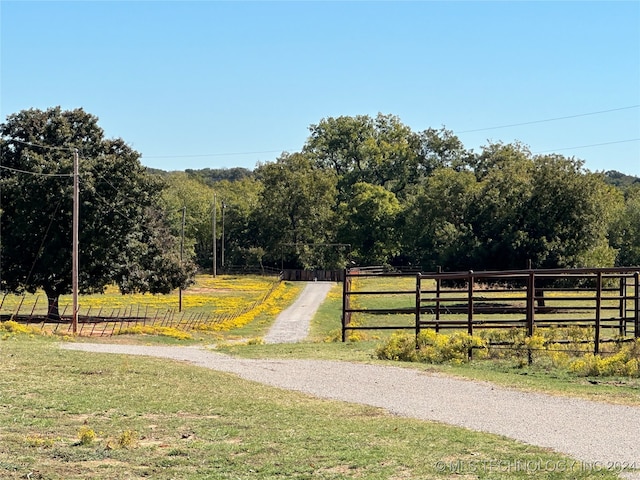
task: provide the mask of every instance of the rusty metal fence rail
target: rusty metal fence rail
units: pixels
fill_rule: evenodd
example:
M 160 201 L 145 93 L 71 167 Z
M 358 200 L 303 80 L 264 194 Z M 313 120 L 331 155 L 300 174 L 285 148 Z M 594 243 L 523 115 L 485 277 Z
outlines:
M 464 329 L 471 335 L 479 329 L 515 328 L 524 330 L 527 336 L 532 336 L 535 328 L 564 327 L 576 327 L 593 329 L 594 353 L 598 353 L 602 342 L 640 337 L 640 281 L 638 268 L 595 269 L 528 269 L 524 270 L 444 273 L 440 271 L 414 274 L 415 286 L 414 290 L 380 291 L 353 289 L 353 278 L 389 276 L 408 277 L 407 274 L 375 274 L 359 272 L 346 272 L 343 295 L 342 334 L 343 342 L 351 330 L 412 329 L 418 335 L 422 329 L 430 328 L 439 330 Z M 360 297 L 366 305 L 366 296 L 388 295 L 415 296 L 414 306 L 399 308 L 352 308 L 352 298 Z M 353 322 L 354 314 L 366 319 L 368 315 L 412 315 L 413 322 L 388 323 L 384 326 L 360 321 Z

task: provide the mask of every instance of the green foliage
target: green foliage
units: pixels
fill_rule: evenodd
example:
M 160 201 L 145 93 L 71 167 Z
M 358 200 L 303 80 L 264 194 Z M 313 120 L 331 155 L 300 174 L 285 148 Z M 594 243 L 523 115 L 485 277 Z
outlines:
M 581 376 L 613 376 L 640 377 L 640 340 L 636 340 L 635 342 L 618 347 L 618 351 L 613 354 L 608 356 L 596 355 L 589 353 L 571 362 L 569 366 L 569 370 L 574 373 Z
M 79 256 L 82 260 L 79 286 L 82 293 L 101 292 L 106 285 L 115 282 L 124 291 L 161 293 L 188 283 L 193 270 L 190 261 L 179 262 L 179 240 L 171 234 L 160 200 L 163 185 L 161 180 L 148 174 L 139 161 L 140 155 L 120 139 L 106 140 L 96 117 L 78 109 L 65 111 L 57 107 L 45 111 L 30 109 L 8 116 L 6 122 L 0 125 L 0 151 L 3 167 L 0 178 L 2 214 L 1 289 L 15 293 L 30 292 L 42 288 L 50 299 L 53 316 L 57 316 L 57 302 L 59 295 L 71 292 L 71 255 L 73 187 L 72 180 L 74 149 L 79 151 L 81 201 L 80 206 Z
M 212 207 L 214 190 L 195 178 L 182 172 L 172 172 L 163 177 L 167 186 L 163 192 L 163 198 L 171 225 L 172 235 L 181 236 L 182 230 L 183 208 L 184 210 L 184 258 L 190 258 L 195 255 L 198 266 L 202 268 L 211 264 L 212 240 Z
M 473 172 L 455 170 L 450 168 L 440 168 L 435 170 L 422 184 L 415 186 L 403 206 L 402 221 L 403 248 L 406 255 L 427 270 L 435 270 L 436 266 L 441 265 L 453 270 L 468 269 L 473 262 L 469 254 L 475 250 L 475 238 L 468 217 L 469 209 L 478 194 L 478 184 Z
M 335 213 L 333 207 L 336 195 L 334 175 L 327 171 L 314 168 L 307 154 L 284 154 L 274 163 L 269 163 L 259 166 L 255 172 L 262 185 L 257 208 L 252 213 L 252 221 L 255 226 L 255 241 L 266 249 L 268 260 L 276 264 L 283 260 L 287 263 L 308 269 L 321 268 L 327 264 L 327 260 L 323 258 L 324 250 L 309 248 L 308 244 L 321 243 L 331 243 L 335 225 Z M 289 248 L 283 251 L 283 244 L 289 244 Z
M 640 266 L 640 181 L 625 191 L 625 200 L 624 207 L 620 209 L 616 218 L 612 221 L 610 229 L 610 242 L 613 248 L 617 249 L 617 257 L 616 264 L 622 266 Z
M 211 169 L 149 173 L 139 163 L 139 155 L 121 140 L 105 140 L 96 118 L 80 110 L 64 112 L 59 108 L 45 111 L 31 110 L 10 116 L 1 129 L 3 165 L 20 170 L 67 175 L 71 170 L 71 147 L 80 148 L 83 195 L 81 253 L 83 261 L 81 285 L 86 293 L 99 291 L 107 282 L 116 281 L 124 291 L 164 291 L 166 285 L 186 284 L 193 270 L 192 257 L 200 269 L 211 268 L 214 240 L 217 244 L 218 266 L 341 269 L 352 260 L 361 265 L 421 265 L 424 269 L 467 270 L 524 268 L 530 259 L 535 267 L 599 267 L 640 264 L 640 180 L 617 172 L 590 173 L 581 160 L 556 154 L 534 155 L 523 143 L 489 143 L 477 153 L 466 150 L 459 138 L 445 128 L 414 132 L 394 115 L 328 117 L 310 126 L 310 135 L 299 153 L 287 153 L 250 171 L 245 169 Z M 2 170 L 3 288 L 12 291 L 31 291 L 41 286 L 53 298 L 69 290 L 70 180 L 64 177 L 25 176 Z M 184 254 L 188 261 L 179 262 L 182 208 L 186 207 Z M 212 226 L 214 192 L 216 196 L 216 239 Z M 320 245 L 350 244 L 348 248 L 325 247 Z M 39 148 L 39 143 L 56 149 Z
M 614 170 L 604 172 L 604 177 L 605 181 L 609 184 L 617 187 L 624 188 L 634 186 L 636 187 L 640 185 L 640 178 L 622 173 Z
M 405 333 L 395 333 L 375 350 L 377 358 L 391 360 L 440 364 L 448 362 L 457 363 L 467 362 L 469 358 L 469 353 L 472 349 L 474 357 L 480 358 L 486 355 L 486 343 L 482 338 L 461 332 L 448 335 L 438 333 L 430 329 L 421 331 L 417 338 L 413 335 Z
M 198 170 L 190 169 L 186 169 L 185 172 L 190 177 L 207 184 L 208 185 L 212 186 L 221 181 L 236 182 L 251 178 L 253 175 L 252 171 L 248 169 L 240 167 L 235 167 L 233 168 L 226 168 L 216 169 L 206 168 Z
M 359 265 L 373 265 L 382 263 L 399 254 L 400 247 L 399 236 L 396 229 L 397 218 L 401 210 L 400 203 L 394 194 L 382 187 L 366 183 L 358 183 L 352 186 L 352 195 L 348 202 L 341 206 L 342 227 L 340 234 L 343 241 L 354 246 L 351 251 L 352 257 Z

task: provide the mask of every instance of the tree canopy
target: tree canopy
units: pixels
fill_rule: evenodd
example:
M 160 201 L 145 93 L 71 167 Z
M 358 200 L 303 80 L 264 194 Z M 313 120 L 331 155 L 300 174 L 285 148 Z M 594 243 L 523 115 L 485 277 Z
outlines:
M 78 149 L 80 160 L 79 288 L 82 293 L 100 292 L 110 283 L 116 283 L 123 293 L 132 292 L 166 293 L 179 286 L 186 286 L 193 273 L 193 263 L 179 259 L 179 239 L 170 232 L 166 214 L 160 202 L 163 183 L 148 174 L 139 161 L 140 156 L 121 139 L 105 139 L 97 118 L 80 109 L 65 111 L 57 107 L 45 111 L 33 109 L 10 115 L 0 127 L 1 186 L 1 289 L 13 292 L 44 290 L 50 301 L 52 315 L 57 315 L 57 297 L 71 291 L 72 201 L 73 150 Z
M 212 169 L 147 173 L 139 162 L 139 155 L 119 139 L 105 140 L 96 118 L 80 110 L 65 112 L 55 108 L 45 112 L 31 110 L 12 115 L 2 127 L 2 288 L 13 292 L 43 287 L 51 296 L 69 289 L 70 195 L 71 149 L 78 148 L 81 153 L 81 275 L 83 292 L 98 291 L 108 282 L 116 282 L 123 292 L 138 291 L 160 292 L 188 281 L 190 263 L 180 264 L 178 250 L 183 208 L 186 212 L 185 233 L 185 257 L 195 258 L 200 269 L 211 269 L 214 240 L 217 246 L 217 265 L 307 268 L 341 268 L 351 263 L 422 266 L 423 270 L 481 270 L 525 267 L 529 261 L 537 268 L 640 265 L 640 187 L 640 179 L 613 172 L 589 172 L 580 159 L 555 154 L 533 155 L 525 144 L 490 142 L 477 152 L 467 150 L 457 136 L 444 128 L 414 132 L 394 115 L 328 117 L 311 126 L 309 137 L 299 152 L 283 152 L 275 161 L 259 164 L 253 172 L 245 169 Z
M 419 265 L 428 270 L 441 266 L 447 270 L 523 268 L 530 262 L 537 267 L 560 267 L 638 265 L 639 237 L 635 221 L 640 190 L 632 177 L 613 172 L 595 173 L 586 170 L 581 160 L 556 154 L 534 155 L 521 143 L 490 142 L 478 152 L 468 151 L 457 136 L 443 128 L 414 132 L 395 116 L 380 114 L 373 118 L 365 115 L 330 117 L 310 126 L 310 135 L 300 152 L 283 153 L 276 161 L 258 165 L 251 180 L 208 182 L 210 171 L 188 173 L 225 197 L 228 212 L 235 212 L 226 233 L 227 257 L 237 264 L 255 263 L 302 268 L 333 268 L 346 265 L 349 260 L 364 264 Z M 321 245 L 349 245 L 348 252 L 331 255 Z M 624 178 L 624 184 L 611 181 Z

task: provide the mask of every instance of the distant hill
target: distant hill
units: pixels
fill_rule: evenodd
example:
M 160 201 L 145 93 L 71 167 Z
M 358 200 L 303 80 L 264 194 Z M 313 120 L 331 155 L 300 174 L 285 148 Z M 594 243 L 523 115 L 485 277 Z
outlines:
M 253 172 L 248 169 L 240 167 L 231 168 L 213 169 L 208 168 L 196 170 L 190 169 L 186 169 L 185 172 L 189 175 L 197 177 L 208 184 L 212 184 L 224 180 L 232 182 L 241 180 L 247 178 L 253 177 Z
M 629 186 L 638 183 L 640 184 L 640 177 L 633 176 L 624 174 L 615 170 L 612 170 L 604 172 L 605 181 L 610 184 L 620 188 L 628 187 Z
M 242 167 L 227 168 L 213 169 L 209 168 L 199 169 L 186 169 L 185 171 L 188 175 L 193 176 L 210 185 L 223 180 L 227 180 L 231 182 L 240 180 L 244 178 L 250 178 L 254 176 L 253 171 Z M 611 170 L 603 173 L 605 181 L 609 184 L 623 189 L 631 185 L 640 184 L 640 177 L 625 174 L 615 170 Z M 159 169 L 147 167 L 147 172 L 161 176 L 166 176 L 169 172 Z
M 190 176 L 196 177 L 204 183 L 210 185 L 223 180 L 226 180 L 231 182 L 240 180 L 244 178 L 249 178 L 253 177 L 253 171 L 240 167 L 236 167 L 232 168 L 212 169 L 209 168 L 193 170 L 195 169 L 186 169 L 185 173 Z M 163 177 L 171 173 L 163 170 L 147 167 L 149 173 Z

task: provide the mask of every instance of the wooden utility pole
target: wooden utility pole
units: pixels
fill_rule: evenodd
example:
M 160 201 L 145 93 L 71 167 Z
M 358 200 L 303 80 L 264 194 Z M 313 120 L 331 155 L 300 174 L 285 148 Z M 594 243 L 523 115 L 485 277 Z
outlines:
M 221 247 L 221 266 L 223 270 L 222 270 L 224 275 L 225 271 L 225 214 L 226 204 L 223 200 L 221 207 L 222 207 L 222 224 Z
M 186 206 L 183 206 L 182 211 L 181 237 L 180 250 L 180 264 L 182 268 L 183 263 L 184 241 L 184 235 L 186 215 Z M 179 312 L 182 312 L 182 286 L 179 286 Z
M 73 335 L 77 333 L 78 298 L 78 242 L 79 220 L 79 166 L 78 149 L 74 149 L 73 176 L 73 203 L 72 226 L 72 293 L 73 301 L 72 324 L 72 329 Z
M 217 255 L 216 232 L 216 195 L 214 192 L 213 203 L 213 219 L 212 223 L 213 225 L 212 229 L 213 239 L 213 277 L 215 278 L 217 274 Z

